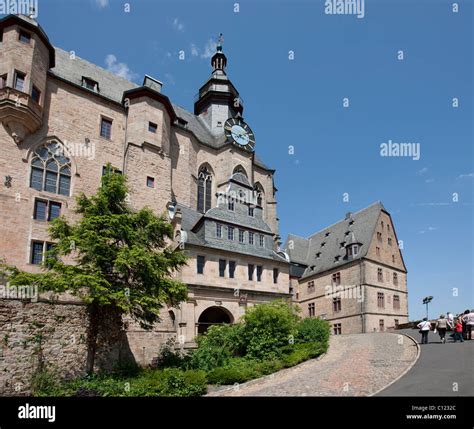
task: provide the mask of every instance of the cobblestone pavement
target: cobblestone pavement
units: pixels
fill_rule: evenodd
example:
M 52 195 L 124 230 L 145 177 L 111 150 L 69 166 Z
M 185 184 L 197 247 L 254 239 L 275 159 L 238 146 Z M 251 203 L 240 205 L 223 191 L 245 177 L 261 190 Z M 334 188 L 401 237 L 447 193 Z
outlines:
M 370 395 L 385 387 L 410 367 L 417 358 L 417 347 L 407 336 L 390 333 L 372 333 L 370 334 L 356 334 L 331 337 L 328 353 L 321 358 L 308 361 L 295 367 L 284 370 L 263 378 L 222 390 L 209 393 L 209 396 L 365 396 Z

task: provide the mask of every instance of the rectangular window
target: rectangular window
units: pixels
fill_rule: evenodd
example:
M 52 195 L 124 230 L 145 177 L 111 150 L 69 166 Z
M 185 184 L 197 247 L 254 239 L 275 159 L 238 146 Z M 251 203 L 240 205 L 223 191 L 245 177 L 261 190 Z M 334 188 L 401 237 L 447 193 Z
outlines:
M 197 274 L 204 274 L 205 258 L 205 256 L 199 255 L 197 257 Z
M 311 281 L 309 281 L 307 285 L 308 289 L 308 293 L 311 293 L 315 291 L 315 285 L 313 280 Z
M 400 296 L 398 295 L 394 295 L 393 298 L 393 308 L 399 310 L 400 308 Z
M 0 89 L 2 89 L 6 87 L 7 83 L 7 74 L 0 76 Z
M 26 44 L 30 44 L 31 38 L 31 34 L 24 31 L 20 31 L 19 36 L 19 41 Z
M 377 239 L 378 241 L 382 241 L 382 234 L 381 232 L 377 232 Z
M 341 335 L 342 333 L 342 327 L 341 323 L 338 323 L 333 325 L 333 331 L 334 335 Z
M 376 256 L 380 257 L 380 248 L 378 247 L 376 247 Z
M 60 209 L 61 205 L 60 203 L 54 203 L 44 200 L 35 199 L 33 217 L 35 220 L 46 221 L 52 220 L 59 216 Z
M 39 104 L 40 102 L 41 93 L 37 87 L 35 86 L 33 86 L 32 89 L 32 99 Z
M 232 227 L 228 226 L 228 239 L 230 240 L 234 240 L 234 227 Z
M 253 232 L 249 232 L 249 243 L 250 245 L 254 245 L 254 234 Z
M 250 217 L 254 217 L 254 207 L 249 206 L 248 209 L 248 214 Z
M 41 200 L 36 199 L 35 202 L 33 218 L 36 220 L 41 220 L 43 221 L 47 220 L 47 201 Z
M 234 278 L 235 274 L 236 262 L 234 261 L 229 261 L 229 278 Z
M 32 242 L 31 263 L 34 264 L 38 265 L 42 263 L 44 242 L 35 241 L 33 242 Z
M 384 293 L 378 292 L 377 295 L 377 304 L 379 308 L 383 308 L 385 307 L 384 302 Z
M 220 259 L 219 260 L 219 276 L 221 277 L 225 277 L 226 265 L 227 264 L 226 260 Z
M 155 186 L 155 182 L 153 177 L 147 176 L 147 187 L 152 188 L 156 187 Z
M 94 92 L 98 91 L 98 83 L 95 81 L 91 79 L 84 77 L 82 79 L 82 86 L 89 90 L 94 91 Z
M 308 306 L 308 313 L 309 317 L 314 317 L 315 315 L 315 303 L 309 303 Z
M 388 241 L 388 245 L 391 246 L 392 246 L 392 240 L 389 236 Z
M 380 332 L 384 332 L 384 319 L 380 319 L 379 322 L 379 330 Z
M 234 201 L 233 199 L 229 199 L 228 202 L 228 210 L 233 211 L 234 211 Z
M 341 310 L 341 298 L 339 297 L 335 298 L 333 298 L 333 312 L 340 312 Z
M 102 137 L 110 140 L 111 138 L 112 122 L 113 121 L 105 118 L 101 118 L 100 135 Z
M 61 203 L 55 202 L 50 201 L 49 203 L 48 220 L 50 221 L 55 219 L 59 217 L 61 212 Z
M 261 282 L 262 278 L 263 267 L 259 265 L 257 267 L 257 281 L 260 282 Z
M 397 273 L 393 273 L 393 283 L 394 285 L 398 285 L 398 275 Z
M 154 122 L 149 122 L 148 128 L 149 132 L 154 133 L 158 132 L 157 131 L 157 124 L 153 123 Z
M 61 195 L 69 196 L 70 192 L 70 186 L 71 178 L 70 176 L 60 175 L 59 180 L 59 186 L 58 193 Z
M 378 268 L 377 271 L 377 277 L 379 282 L 383 282 L 383 273 L 381 268 Z
M 264 235 L 260 234 L 259 237 L 259 243 L 260 247 L 264 247 Z
M 278 283 L 279 270 L 278 268 L 274 268 L 273 271 L 273 283 L 276 284 Z
M 341 284 L 341 273 L 339 272 L 332 274 L 332 282 L 333 286 L 337 286 Z
M 253 281 L 254 269 L 254 265 L 252 264 L 248 264 L 248 279 L 249 281 Z
M 25 81 L 26 75 L 23 73 L 16 71 L 15 74 L 14 84 L 14 88 L 19 91 L 23 92 L 25 87 Z
M 240 229 L 239 230 L 239 243 L 244 243 L 244 230 Z
M 399 324 L 399 319 L 394 319 L 394 322 L 395 328 L 398 328 Z
M 216 234 L 217 238 L 222 238 L 222 225 L 217 223 L 216 224 Z

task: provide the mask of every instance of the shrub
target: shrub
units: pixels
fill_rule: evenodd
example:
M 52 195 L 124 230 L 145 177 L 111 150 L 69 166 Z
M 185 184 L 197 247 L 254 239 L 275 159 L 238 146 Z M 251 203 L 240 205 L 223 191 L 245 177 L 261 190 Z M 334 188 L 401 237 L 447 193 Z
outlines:
M 291 342 L 296 332 L 297 316 L 295 307 L 283 301 L 273 301 L 273 302 L 257 305 L 249 309 L 243 317 L 242 338 L 243 346 L 248 357 L 258 359 L 271 359 L 281 355 L 281 348 Z
M 227 385 L 237 383 L 242 383 L 261 376 L 263 375 L 259 366 L 260 362 L 254 360 L 243 358 L 237 358 L 228 362 L 227 365 L 211 370 L 207 375 L 207 379 L 209 383 L 213 384 L 222 385 L 220 384 Z
M 209 327 L 206 333 L 197 337 L 196 340 L 198 347 L 192 354 L 191 359 L 191 366 L 196 369 L 209 370 L 226 364 L 230 358 L 239 354 L 241 348 L 240 339 L 242 327 L 239 323 L 234 325 L 217 325 Z
M 304 318 L 298 323 L 297 328 L 296 340 L 301 343 L 316 342 L 323 344 L 327 343 L 329 339 L 330 333 L 330 327 L 328 322 L 319 318 Z
M 161 347 L 159 353 L 157 357 L 153 359 L 151 366 L 153 368 L 180 368 L 185 369 L 188 365 L 190 357 L 179 350 L 175 350 L 175 339 L 170 337 Z

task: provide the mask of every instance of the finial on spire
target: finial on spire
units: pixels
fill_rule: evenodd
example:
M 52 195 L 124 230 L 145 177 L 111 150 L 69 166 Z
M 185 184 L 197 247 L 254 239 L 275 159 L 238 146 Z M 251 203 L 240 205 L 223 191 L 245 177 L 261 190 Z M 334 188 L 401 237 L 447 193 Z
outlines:
M 218 38 L 217 45 L 217 51 L 220 52 L 222 51 L 222 45 L 224 41 L 223 35 L 221 32 Z

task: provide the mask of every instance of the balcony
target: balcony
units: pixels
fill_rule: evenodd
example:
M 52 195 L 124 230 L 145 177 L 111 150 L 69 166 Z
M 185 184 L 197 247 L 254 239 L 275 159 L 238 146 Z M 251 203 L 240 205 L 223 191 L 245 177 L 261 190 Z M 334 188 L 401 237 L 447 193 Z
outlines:
M 27 135 L 36 132 L 42 125 L 42 107 L 28 94 L 9 87 L 5 87 L 0 90 L 0 121 L 5 127 L 17 144 L 24 140 Z

